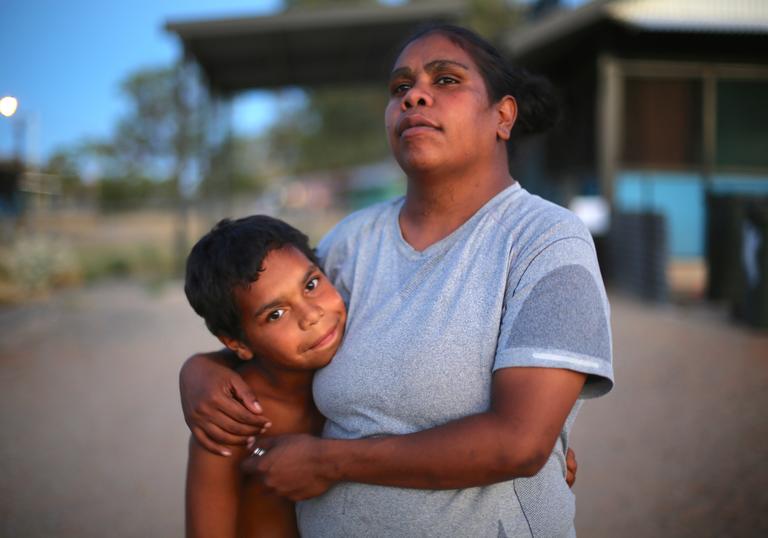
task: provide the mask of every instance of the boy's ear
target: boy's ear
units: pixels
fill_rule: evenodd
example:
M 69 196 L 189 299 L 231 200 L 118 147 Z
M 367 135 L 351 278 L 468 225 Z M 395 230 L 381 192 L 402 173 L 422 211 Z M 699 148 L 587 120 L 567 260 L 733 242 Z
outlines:
M 253 352 L 245 344 L 238 340 L 225 336 L 218 336 L 219 340 L 230 350 L 237 354 L 238 358 L 242 360 L 249 360 L 253 358 Z

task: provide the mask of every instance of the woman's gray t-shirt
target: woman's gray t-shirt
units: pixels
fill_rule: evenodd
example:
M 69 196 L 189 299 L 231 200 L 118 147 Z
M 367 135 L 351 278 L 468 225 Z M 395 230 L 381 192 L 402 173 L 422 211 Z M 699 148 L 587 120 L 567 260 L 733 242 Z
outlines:
M 331 363 L 315 375 L 314 399 L 327 420 L 323 437 L 346 439 L 412 433 L 489 409 L 492 373 L 497 369 L 516 366 L 565 368 L 589 374 L 581 398 L 604 395 L 613 385 L 609 309 L 590 234 L 571 212 L 531 194 L 516 184 L 498 194 L 452 234 L 419 253 L 403 240 L 397 220 L 403 199 L 379 204 L 348 216 L 329 233 L 317 248 L 326 272 L 344 297 L 349 310 L 345 340 Z M 473 536 L 573 536 L 574 498 L 564 479 L 568 431 L 579 406 L 577 402 L 547 463 L 537 475 L 484 487 L 439 491 L 395 488 L 352 483 L 339 483 L 321 497 L 300 503 L 297 512 L 302 536 Z

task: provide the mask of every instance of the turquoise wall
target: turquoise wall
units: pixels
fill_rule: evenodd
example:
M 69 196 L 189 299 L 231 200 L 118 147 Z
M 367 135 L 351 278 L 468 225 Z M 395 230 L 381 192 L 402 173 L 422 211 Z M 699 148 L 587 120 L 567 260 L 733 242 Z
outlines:
M 640 171 L 623 171 L 618 176 L 614 192 L 614 205 L 618 210 L 629 211 L 643 211 L 652 210 L 665 216 L 667 224 L 669 249 L 672 257 L 683 258 L 700 257 L 704 255 L 706 211 L 705 204 L 705 186 L 703 176 L 695 173 Z M 714 176 L 712 183 L 712 191 L 719 194 L 764 195 L 768 197 L 768 176 L 756 176 L 720 174 Z

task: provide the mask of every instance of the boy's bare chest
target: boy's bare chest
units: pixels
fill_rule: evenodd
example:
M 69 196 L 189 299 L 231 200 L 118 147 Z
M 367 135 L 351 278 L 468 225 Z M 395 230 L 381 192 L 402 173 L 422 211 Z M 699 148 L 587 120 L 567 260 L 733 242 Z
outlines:
M 264 410 L 264 414 L 269 418 L 272 424 L 265 436 L 272 436 L 288 434 L 306 433 L 316 435 L 321 435 L 324 419 L 313 404 L 307 405 L 299 405 L 266 396 L 261 398 L 260 402 Z
M 318 435 L 322 432 L 324 418 L 317 410 L 311 399 L 305 398 L 299 398 L 295 395 L 283 393 L 271 386 L 256 366 L 250 364 L 238 369 L 242 376 L 257 397 L 266 417 L 270 419 L 272 425 L 265 436 L 272 436 L 299 433 L 307 433 Z

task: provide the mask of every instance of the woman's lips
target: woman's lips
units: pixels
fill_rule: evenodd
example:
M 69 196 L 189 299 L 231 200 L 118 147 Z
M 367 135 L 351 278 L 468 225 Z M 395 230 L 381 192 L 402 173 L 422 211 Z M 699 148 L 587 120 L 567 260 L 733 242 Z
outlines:
M 413 114 L 401 118 L 396 125 L 396 131 L 400 137 L 406 134 L 416 134 L 422 132 L 430 132 L 436 130 L 440 130 L 439 126 L 431 120 L 419 114 Z
M 405 138 L 425 133 L 432 133 L 438 130 L 432 127 L 424 126 L 415 126 L 409 128 L 405 130 L 401 133 L 401 137 Z

